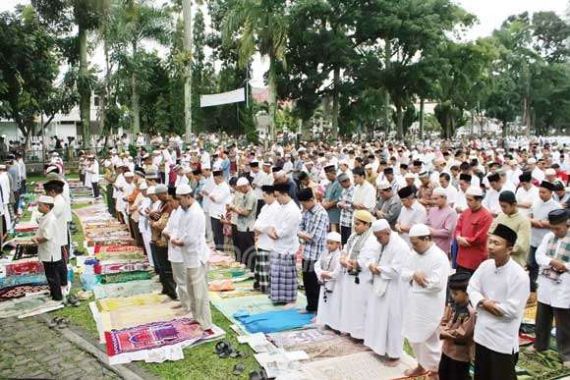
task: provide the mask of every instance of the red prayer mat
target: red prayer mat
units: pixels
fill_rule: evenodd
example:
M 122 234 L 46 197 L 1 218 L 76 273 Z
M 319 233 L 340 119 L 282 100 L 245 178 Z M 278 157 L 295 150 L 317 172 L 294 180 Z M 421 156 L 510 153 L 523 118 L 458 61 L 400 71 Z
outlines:
M 15 276 L 31 274 L 37 274 L 44 273 L 44 269 L 42 263 L 37 260 L 28 260 L 30 261 L 15 262 L 6 264 L 5 269 L 6 267 L 6 276 Z

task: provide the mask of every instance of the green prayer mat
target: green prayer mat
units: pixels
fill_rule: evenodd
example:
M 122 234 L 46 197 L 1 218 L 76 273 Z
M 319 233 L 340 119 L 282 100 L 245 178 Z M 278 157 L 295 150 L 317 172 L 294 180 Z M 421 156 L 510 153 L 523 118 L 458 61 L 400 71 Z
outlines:
M 135 271 L 133 272 L 115 273 L 109 274 L 97 275 L 98 279 L 101 284 L 105 284 L 120 283 L 141 280 L 148 280 L 152 278 L 152 274 L 147 271 Z

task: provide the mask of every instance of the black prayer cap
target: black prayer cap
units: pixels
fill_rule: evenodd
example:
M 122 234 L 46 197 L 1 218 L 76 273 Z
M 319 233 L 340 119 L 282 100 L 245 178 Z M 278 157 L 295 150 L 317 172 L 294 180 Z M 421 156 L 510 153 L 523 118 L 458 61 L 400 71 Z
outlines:
M 394 174 L 394 169 L 392 167 L 388 167 L 383 170 L 383 171 L 385 175 Z
M 460 180 L 466 181 L 467 182 L 471 182 L 472 178 L 473 177 L 469 174 L 460 174 L 459 179 Z
M 540 187 L 547 189 L 551 191 L 554 191 L 555 187 L 551 182 L 546 181 L 542 181 L 542 184 L 541 182 Z
M 469 281 L 472 275 L 468 272 L 459 271 L 449 276 L 448 281 L 449 288 L 453 290 L 461 290 L 465 291 L 467 288 Z
M 252 161 L 254 162 L 250 162 L 249 165 L 251 168 L 255 168 L 259 167 L 259 162 L 257 161 Z
M 413 191 L 412 187 L 408 186 L 407 186 L 405 187 L 404 187 L 398 191 L 398 196 L 402 199 L 410 197 L 412 194 L 413 196 Z
M 273 186 L 275 192 L 284 193 L 288 194 L 289 192 L 289 184 L 287 183 L 283 183 L 281 184 L 276 184 Z
M 223 171 L 221 170 L 214 170 L 212 173 L 212 174 L 215 178 L 217 176 L 221 176 L 223 175 Z
M 517 233 L 510 228 L 503 224 L 498 224 L 492 234 L 500 237 L 506 240 L 511 246 L 514 245 L 517 239 Z
M 299 201 L 308 201 L 314 198 L 314 196 L 312 191 L 310 188 L 306 188 L 298 192 L 297 197 Z
M 565 190 L 565 186 L 564 185 L 561 181 L 557 180 L 554 183 L 554 190 L 557 191 L 561 191 Z
M 193 175 L 198 175 L 202 174 L 202 173 L 201 169 L 197 168 L 193 170 L 192 171 Z
M 408 165 L 404 163 L 402 163 L 401 165 L 400 163 L 400 168 L 406 170 L 408 169 Z
M 334 164 L 331 164 L 324 167 L 324 172 L 327 173 L 332 172 L 336 172 L 336 168 Z
M 488 178 L 487 176 L 489 182 L 496 182 L 500 181 L 500 175 L 498 173 L 494 173 L 489 175 L 488 174 Z
M 421 167 L 423 163 L 422 162 L 421 160 L 414 160 L 413 162 L 413 166 L 417 167 Z
M 282 170 L 282 167 L 277 166 L 273 166 L 275 167 L 272 167 L 272 173 L 274 173 Z
M 548 213 L 548 219 L 549 223 L 555 225 L 565 223 L 567 222 L 570 216 L 568 210 L 564 209 L 555 209 Z
M 519 176 L 519 181 L 522 182 L 531 182 L 532 178 L 532 175 L 530 171 L 526 171 L 528 172 L 524 172 L 520 175 Z
M 270 185 L 263 185 L 261 188 L 262 192 L 267 193 L 272 193 L 276 190 L 274 190 L 274 186 Z
M 511 204 L 517 203 L 516 202 L 516 198 L 515 194 L 511 191 L 507 190 L 503 191 L 499 194 L 499 202 L 505 202 Z

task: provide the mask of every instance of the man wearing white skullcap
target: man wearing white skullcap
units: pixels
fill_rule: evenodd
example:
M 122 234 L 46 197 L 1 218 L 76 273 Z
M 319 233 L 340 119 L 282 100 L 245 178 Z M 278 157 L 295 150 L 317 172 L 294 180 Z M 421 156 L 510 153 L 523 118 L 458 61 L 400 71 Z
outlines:
M 416 368 L 405 371 L 405 376 L 419 376 L 431 373 L 437 373 L 441 356 L 441 342 L 438 335 L 439 323 L 444 313 L 446 297 L 447 280 L 450 272 L 450 267 L 447 255 L 433 243 L 429 227 L 424 224 L 415 224 L 410 230 L 409 236 L 413 250 L 412 256 L 403 269 L 401 274 L 402 280 L 406 283 L 409 290 L 404 315 L 404 335 L 412 346 L 418 364 Z
M 228 205 L 229 210 L 237 214 L 236 223 L 237 235 L 235 241 L 237 246 L 236 249 L 237 255 L 236 259 L 248 267 L 253 273 L 255 268 L 255 243 L 254 228 L 257 212 L 257 199 L 248 179 L 244 177 L 239 177 L 236 183 L 236 188 L 237 192 L 241 193 L 239 197 L 235 197 L 235 202 Z
M 67 267 L 62 255 L 60 235 L 58 231 L 61 227 L 58 222 L 58 220 L 52 210 L 54 206 L 54 198 L 50 196 L 41 195 L 38 200 L 38 211 L 43 215 L 39 220 L 38 230 L 32 240 L 37 245 L 38 251 L 38 259 L 43 263 L 45 274 L 50 290 L 50 294 L 53 300 L 60 301 L 64 301 L 64 290 L 67 286 Z
M 341 235 L 337 232 L 331 232 L 326 235 L 326 248 L 314 265 L 314 269 L 319 282 L 321 284 L 316 321 L 318 325 L 334 326 L 338 326 L 340 315 L 340 309 L 339 288 L 335 293 L 335 282 L 340 270 L 339 262 L 341 242 Z
M 371 295 L 368 302 L 365 321 L 365 331 L 364 344 L 380 356 L 385 356 L 391 361 L 396 361 L 402 356 L 404 340 L 402 332 L 402 318 L 404 311 L 404 301 L 406 297 L 407 284 L 401 281 L 400 277 L 403 265 L 410 259 L 411 251 L 408 245 L 397 233 L 392 231 L 387 220 L 380 219 L 373 222 L 372 227 L 373 232 L 380 246 L 376 251 L 374 257 L 368 261 L 367 265 L 372 275 L 373 286 Z
M 457 221 L 457 212 L 451 208 L 448 202 L 446 189 L 439 187 L 434 190 L 432 196 L 432 200 L 435 205 L 428 210 L 426 223 L 430 228 L 431 234 L 436 245 L 449 255 L 450 252 L 451 242 Z

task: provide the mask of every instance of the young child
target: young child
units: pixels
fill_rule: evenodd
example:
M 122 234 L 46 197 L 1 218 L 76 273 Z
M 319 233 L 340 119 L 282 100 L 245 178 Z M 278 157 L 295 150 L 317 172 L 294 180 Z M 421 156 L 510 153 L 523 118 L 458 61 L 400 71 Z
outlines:
M 54 198 L 49 196 L 40 196 L 38 200 L 38 211 L 43 215 L 39 220 L 39 225 L 36 235 L 31 239 L 38 246 L 38 258 L 43 264 L 45 273 L 50 290 L 50 294 L 53 300 L 62 301 L 66 292 L 67 282 L 67 267 L 62 256 L 61 245 L 58 239 L 57 229 L 62 227 L 58 225 L 56 217 L 51 211 L 54 205 Z
M 445 313 L 441 322 L 440 337 L 443 341 L 442 351 L 442 355 L 439 366 L 439 380 L 465 380 L 470 379 L 469 372 L 470 362 L 474 346 L 473 336 L 475 323 L 475 311 L 471 304 L 466 290 L 468 285 L 470 274 L 465 272 L 457 272 L 449 277 L 448 282 L 453 302 L 446 307 Z
M 341 235 L 336 232 L 329 232 L 326 237 L 326 250 L 316 262 L 314 266 L 315 271 L 320 284 L 321 284 L 318 309 L 316 320 L 319 325 L 326 325 L 330 327 L 337 326 L 340 315 L 340 302 L 339 298 L 340 294 L 334 294 L 334 289 L 335 279 L 338 273 L 341 241 Z

